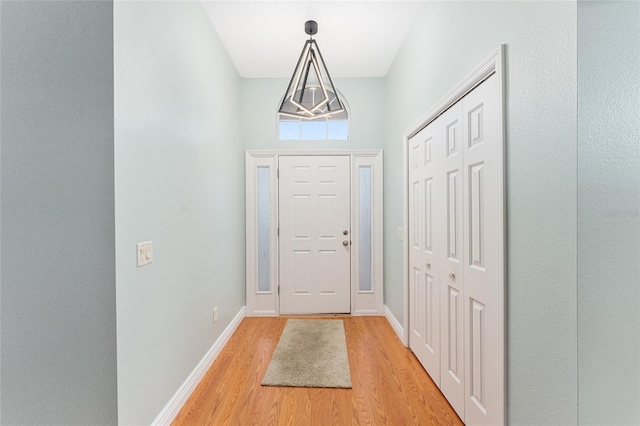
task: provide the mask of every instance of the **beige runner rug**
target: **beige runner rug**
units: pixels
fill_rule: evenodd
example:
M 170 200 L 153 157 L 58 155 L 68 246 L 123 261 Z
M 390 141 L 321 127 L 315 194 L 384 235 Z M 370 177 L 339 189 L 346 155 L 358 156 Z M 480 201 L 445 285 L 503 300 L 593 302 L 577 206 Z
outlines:
M 313 387 L 338 388 L 352 388 L 343 320 L 315 320 L 289 319 L 286 324 L 262 382 L 266 386 Z

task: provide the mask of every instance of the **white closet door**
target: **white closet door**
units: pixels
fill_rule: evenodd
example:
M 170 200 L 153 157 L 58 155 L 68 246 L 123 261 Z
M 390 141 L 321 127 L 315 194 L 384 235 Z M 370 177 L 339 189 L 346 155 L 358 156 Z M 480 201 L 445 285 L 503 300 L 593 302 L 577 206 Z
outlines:
M 422 363 L 436 384 L 440 386 L 440 277 L 440 259 L 443 255 L 442 240 L 438 227 L 442 219 L 442 215 L 439 206 L 442 195 L 443 180 L 440 172 L 444 155 L 443 135 L 437 131 L 438 126 L 428 126 L 417 135 L 424 147 L 424 164 L 422 176 L 423 213 L 422 218 L 424 225 L 422 229 L 423 239 L 422 273 L 424 286 L 422 304 L 424 312 L 423 319 L 424 337 L 422 353 L 423 358 Z
M 501 417 L 503 391 L 502 374 L 502 305 L 500 235 L 502 202 L 499 196 L 499 172 L 502 161 L 499 143 L 499 134 L 497 102 L 497 77 L 493 75 L 463 98 L 462 104 L 464 117 L 463 121 L 464 165 L 466 177 L 464 181 L 464 226 L 465 249 L 464 253 L 466 346 L 465 395 L 465 422 L 471 425 L 496 425 Z
M 409 179 L 409 286 L 410 346 L 461 419 L 468 425 L 497 425 L 504 421 L 504 247 L 503 153 L 502 108 L 498 74 L 492 74 L 437 117 L 408 141 Z
M 409 230 L 409 265 L 410 269 L 409 278 L 410 300 L 410 347 L 420 361 L 423 362 L 422 349 L 424 342 L 424 309 L 421 302 L 424 296 L 422 263 L 423 245 L 423 235 L 422 230 L 424 226 L 422 208 L 424 204 L 422 185 L 422 170 L 424 166 L 424 147 L 419 138 L 412 138 L 409 147 L 409 219 L 410 223 Z
M 410 286 L 412 304 L 410 308 L 410 347 L 435 382 L 439 387 L 440 377 L 440 346 L 439 271 L 440 239 L 437 231 L 439 186 L 437 180 L 442 178 L 435 172 L 440 163 L 436 160 L 445 153 L 436 139 L 433 126 L 428 126 L 412 138 L 410 145 L 410 168 L 411 194 L 409 198 L 410 214 L 410 265 L 411 269 Z
M 464 295 L 463 243 L 463 182 L 462 105 L 459 101 L 442 114 L 436 121 L 436 131 L 443 135 L 444 156 L 440 173 L 443 178 L 443 197 L 441 204 L 441 214 L 444 219 L 439 227 L 444 238 L 444 254 L 440 258 L 441 283 L 440 288 L 441 314 L 441 390 L 461 419 L 465 419 L 464 400 Z

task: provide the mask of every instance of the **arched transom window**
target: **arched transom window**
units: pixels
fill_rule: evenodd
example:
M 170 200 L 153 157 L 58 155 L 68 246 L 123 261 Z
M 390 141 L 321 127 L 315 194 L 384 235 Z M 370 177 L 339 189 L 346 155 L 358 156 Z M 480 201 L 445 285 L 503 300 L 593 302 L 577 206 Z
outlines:
M 278 140 L 349 140 L 349 124 L 350 110 L 343 94 L 339 92 L 340 101 L 343 105 L 343 111 L 327 117 L 323 117 L 310 120 L 278 114 Z M 335 101 L 335 94 L 327 90 L 330 99 L 330 103 Z M 310 90 L 310 97 L 315 95 L 314 90 Z

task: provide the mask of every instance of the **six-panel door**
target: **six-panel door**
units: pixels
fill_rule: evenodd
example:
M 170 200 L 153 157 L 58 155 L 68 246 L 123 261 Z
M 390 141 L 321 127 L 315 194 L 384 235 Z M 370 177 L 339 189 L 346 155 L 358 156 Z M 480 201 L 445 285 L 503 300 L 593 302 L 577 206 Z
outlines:
M 409 182 L 410 186 L 409 211 L 411 225 L 409 229 L 410 248 L 409 253 L 410 275 L 409 279 L 411 307 L 410 324 L 410 347 L 436 384 L 440 387 L 440 291 L 439 287 L 440 277 L 440 266 L 439 257 L 443 249 L 440 234 L 437 228 L 442 216 L 437 200 L 441 198 L 440 191 L 441 170 L 444 151 L 439 140 L 440 136 L 434 126 L 429 126 L 412 138 L 409 148 Z
M 350 156 L 281 156 L 279 160 L 280 262 L 280 314 L 343 313 L 350 313 Z

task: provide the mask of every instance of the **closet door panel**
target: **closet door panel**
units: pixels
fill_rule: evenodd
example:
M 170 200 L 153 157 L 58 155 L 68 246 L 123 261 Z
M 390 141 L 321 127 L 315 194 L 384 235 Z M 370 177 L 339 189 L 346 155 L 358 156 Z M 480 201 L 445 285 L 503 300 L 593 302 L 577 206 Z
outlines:
M 424 307 L 423 318 L 424 339 L 422 351 L 423 358 L 422 363 L 429 374 L 436 384 L 440 386 L 440 276 L 440 264 L 439 260 L 443 253 L 440 233 L 438 228 L 441 220 L 439 208 L 439 202 L 442 190 L 442 180 L 438 170 L 442 167 L 441 164 L 444 153 L 443 139 L 435 130 L 435 126 L 429 125 L 418 134 L 424 146 L 425 158 L 422 176 L 423 192 L 423 234 L 424 242 L 422 262 L 424 285 L 423 299 L 422 303 Z
M 465 335 L 466 366 L 465 371 L 465 421 L 469 424 L 498 424 L 502 385 L 498 382 L 502 377 L 499 351 L 502 346 L 500 341 L 502 322 L 501 316 L 500 256 L 498 236 L 501 224 L 498 218 L 501 205 L 498 192 L 500 159 L 498 117 L 496 97 L 496 77 L 492 76 L 462 99 L 463 116 L 464 198 L 464 254 L 463 259 L 465 282 L 465 321 L 467 325 Z
M 440 206 L 441 225 L 439 227 L 444 249 L 440 257 L 440 291 L 441 321 L 440 325 L 441 351 L 440 370 L 441 390 L 460 417 L 464 420 L 464 301 L 463 240 L 463 183 L 462 106 L 459 101 L 434 121 L 435 131 L 442 139 L 442 145 L 445 151 L 438 171 L 443 183 Z
M 409 227 L 408 231 L 409 245 L 409 259 L 410 271 L 409 276 L 410 298 L 409 314 L 410 320 L 410 347 L 418 359 L 423 362 L 422 349 L 424 345 L 424 308 L 423 304 L 424 294 L 422 259 L 423 253 L 423 231 L 424 226 L 423 213 L 423 189 L 422 174 L 424 166 L 424 145 L 420 142 L 419 134 L 410 140 L 409 149 Z

